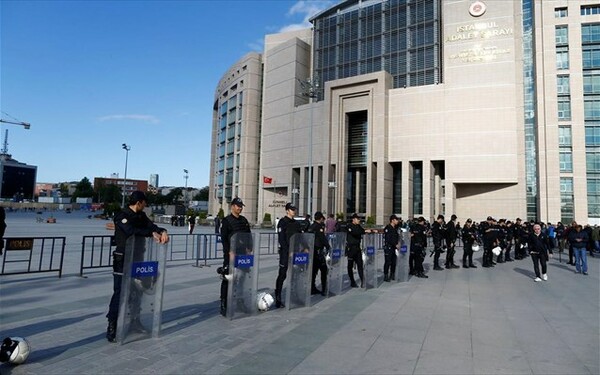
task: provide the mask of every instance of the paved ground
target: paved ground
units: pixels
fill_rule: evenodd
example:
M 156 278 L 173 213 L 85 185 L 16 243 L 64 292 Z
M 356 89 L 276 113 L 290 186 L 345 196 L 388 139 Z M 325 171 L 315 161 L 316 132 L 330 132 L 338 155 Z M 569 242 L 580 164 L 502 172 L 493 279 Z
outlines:
M 214 267 L 197 268 L 188 263 L 172 263 L 167 266 L 162 337 L 121 345 L 108 343 L 104 337 L 106 322 L 105 316 L 113 279 L 108 271 L 91 272 L 86 279 L 70 273 L 60 279 L 55 276 L 4 276 L 0 278 L 0 336 L 25 336 L 34 350 L 26 363 L 19 366 L 0 365 L 1 375 L 40 374 L 331 374 L 600 374 L 600 300 L 599 258 L 590 258 L 589 276 L 575 275 L 573 267 L 554 259 L 550 262 L 547 282 L 534 283 L 530 258 L 489 268 L 429 271 L 429 279 L 411 278 L 407 283 L 382 283 L 378 289 L 367 290 L 348 289 L 341 295 L 326 299 L 315 295 L 312 307 L 288 311 L 274 310 L 252 317 L 229 321 L 218 314 L 218 280 Z M 275 256 L 262 256 L 258 289 L 272 291 L 277 269 Z M 18 220 L 9 218 L 9 235 L 17 235 Z

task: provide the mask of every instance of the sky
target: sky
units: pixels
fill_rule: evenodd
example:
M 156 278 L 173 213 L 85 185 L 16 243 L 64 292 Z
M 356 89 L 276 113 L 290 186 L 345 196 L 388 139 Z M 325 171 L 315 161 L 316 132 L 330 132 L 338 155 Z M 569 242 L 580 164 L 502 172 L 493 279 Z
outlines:
M 19 162 L 37 166 L 37 182 L 79 181 L 86 176 L 93 184 L 94 177 L 124 176 L 127 156 L 127 178 L 145 180 L 152 174 L 158 174 L 160 186 L 185 186 L 184 169 L 188 169 L 187 187 L 200 188 L 209 184 L 212 111 L 215 87 L 230 66 L 250 51 L 262 52 L 265 35 L 307 27 L 309 17 L 337 2 L 321 0 L 308 1 L 266 0 L 212 1 L 208 0 L 166 1 L 123 0 L 106 1 L 46 1 L 1 0 L 0 8 L 0 119 L 31 123 L 29 131 L 19 125 L 0 124 L 2 146 L 8 128 L 8 153 Z M 131 148 L 128 154 L 122 147 L 123 142 Z

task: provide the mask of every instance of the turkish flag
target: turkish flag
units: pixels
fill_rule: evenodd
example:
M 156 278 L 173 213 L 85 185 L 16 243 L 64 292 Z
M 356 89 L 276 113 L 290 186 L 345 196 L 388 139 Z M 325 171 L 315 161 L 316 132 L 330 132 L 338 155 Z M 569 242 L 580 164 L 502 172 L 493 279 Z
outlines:
M 271 184 L 273 179 L 271 177 L 263 176 L 263 183 L 266 184 Z

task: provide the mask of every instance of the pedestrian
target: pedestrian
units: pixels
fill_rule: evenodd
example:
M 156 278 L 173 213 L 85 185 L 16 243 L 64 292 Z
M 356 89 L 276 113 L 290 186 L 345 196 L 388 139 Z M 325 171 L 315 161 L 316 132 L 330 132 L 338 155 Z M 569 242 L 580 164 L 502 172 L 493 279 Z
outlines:
M 389 219 L 389 224 L 384 229 L 384 264 L 383 268 L 384 274 L 384 282 L 388 282 L 391 280 L 395 280 L 396 267 L 397 261 L 396 251 L 399 247 L 399 239 L 398 226 L 399 220 L 397 216 L 393 214 Z
M 325 222 L 326 234 L 331 234 L 335 232 L 336 230 L 336 225 L 337 221 L 335 219 L 333 214 L 329 214 L 328 217 Z
M 321 211 L 317 211 L 314 216 L 314 221 L 309 228 L 308 232 L 315 234 L 314 245 L 314 251 L 312 273 L 311 294 L 320 294 L 324 297 L 326 294 L 328 268 L 326 262 L 326 252 L 330 250 L 330 245 L 326 235 L 325 222 L 325 218 Z M 321 291 L 316 286 L 316 277 L 318 272 L 320 272 L 321 284 Z
M 574 230 L 570 231 L 568 239 L 573 251 L 575 258 L 576 273 L 582 273 L 587 276 L 587 252 L 586 248 L 589 238 L 587 232 L 583 230 L 581 225 L 577 225 Z
M 528 240 L 528 247 L 530 255 L 531 255 L 534 267 L 535 277 L 534 281 L 538 282 L 542 280 L 546 281 L 548 280 L 547 271 L 547 265 L 548 257 L 553 253 L 549 246 L 549 240 L 546 234 L 543 234 L 540 224 L 533 224 L 533 233 L 530 233 Z M 539 267 L 541 264 L 541 276 Z
M 215 232 L 216 234 L 220 234 L 221 224 L 221 220 L 219 216 L 218 217 L 218 213 L 217 215 L 215 215 L 214 223 L 215 227 Z
M 157 243 L 164 244 L 170 240 L 166 229 L 159 227 L 148 218 L 144 211 L 147 204 L 147 199 L 145 193 L 141 191 L 134 191 L 129 198 L 128 206 L 114 216 L 114 221 L 116 249 L 113 252 L 113 294 L 111 298 L 107 315 L 108 323 L 106 337 L 109 342 L 115 342 L 121 290 L 124 262 L 126 251 L 132 251 L 132 249 L 126 247 L 127 240 L 132 236 L 141 237 L 153 237 Z M 140 332 L 146 332 L 139 319 L 140 300 L 139 296 L 133 298 L 132 302 L 130 329 Z M 134 258 L 142 256 L 145 249 L 141 249 L 142 254 L 137 254 L 138 249 L 135 249 Z
M 195 226 L 196 219 L 195 215 L 190 215 L 188 219 L 189 230 L 189 234 L 192 234 Z
M 356 264 L 361 284 L 360 283 L 361 289 L 364 285 L 364 267 L 361 248 L 362 236 L 366 233 L 370 233 L 370 230 L 365 230 L 360 224 L 360 218 L 356 212 L 352 216 L 352 221 L 347 229 L 347 255 L 348 259 L 347 270 L 351 285 L 354 288 L 358 287 L 354 277 L 354 264 Z
M 250 225 L 247 219 L 243 216 L 241 214 L 245 205 L 238 196 L 231 201 L 230 208 L 230 214 L 224 218 L 221 224 L 220 229 L 221 240 L 223 248 L 223 265 L 220 272 L 222 279 L 220 293 L 220 312 L 222 316 L 226 316 L 227 308 L 228 280 L 224 277 L 229 274 L 231 243 L 232 236 L 237 233 L 251 233 Z
M 275 304 L 276 308 L 283 308 L 285 306 L 282 300 L 282 292 L 283 284 L 287 276 L 288 265 L 289 261 L 289 250 L 290 240 L 293 235 L 302 232 L 302 227 L 298 220 L 294 219 L 297 209 L 293 203 L 289 202 L 285 205 L 286 215 L 281 219 L 280 219 L 277 227 L 279 248 L 279 267 L 274 294 L 275 294 Z

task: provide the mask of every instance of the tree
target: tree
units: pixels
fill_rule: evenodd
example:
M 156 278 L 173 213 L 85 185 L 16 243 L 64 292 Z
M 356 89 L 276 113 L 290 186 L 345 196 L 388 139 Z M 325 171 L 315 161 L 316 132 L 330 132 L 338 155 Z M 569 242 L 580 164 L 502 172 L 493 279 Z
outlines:
M 198 201 L 208 201 L 209 197 L 209 188 L 210 187 L 206 186 L 202 188 L 201 188 L 197 194 L 193 197 L 193 200 Z
M 171 190 L 166 196 L 166 203 L 169 204 L 175 204 L 179 201 L 180 201 L 183 196 L 183 189 L 178 187 Z
M 94 191 L 91 183 L 87 177 L 84 177 L 76 186 L 75 190 L 72 196 L 71 201 L 73 202 L 79 197 L 83 197 L 90 198 L 94 196 Z
M 98 202 L 106 205 L 112 203 L 116 203 L 120 205 L 120 203 L 122 200 L 122 193 L 120 188 L 116 185 L 111 184 L 109 185 L 104 185 L 98 189 Z
M 62 183 L 61 182 L 59 192 L 60 190 L 61 197 L 68 197 L 69 195 L 69 185 L 66 183 Z

